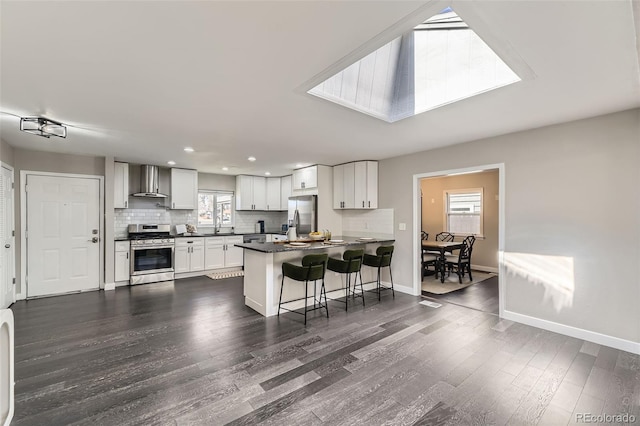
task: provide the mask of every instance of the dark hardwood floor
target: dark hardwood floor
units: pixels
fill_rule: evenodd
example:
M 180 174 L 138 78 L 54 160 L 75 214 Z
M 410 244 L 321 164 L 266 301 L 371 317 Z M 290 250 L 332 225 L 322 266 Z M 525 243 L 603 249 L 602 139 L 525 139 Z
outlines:
M 423 291 L 422 294 L 426 298 L 440 302 L 452 303 L 464 307 L 466 307 L 497 315 L 499 314 L 498 283 L 498 277 L 494 276 L 465 288 L 453 292 L 440 295 Z
M 241 277 L 216 281 L 203 277 L 158 284 L 19 302 L 11 306 L 15 314 L 16 398 L 14 425 L 213 425 L 217 424 L 250 425 L 259 423 L 269 425 L 388 425 L 531 424 L 554 425 L 576 423 L 576 413 L 607 414 L 630 413 L 640 418 L 640 356 L 499 319 L 494 315 L 448 303 L 437 309 L 418 304 L 423 299 L 398 293 L 394 299 L 386 291 L 380 303 L 374 294 L 367 294 L 366 309 L 358 302 L 345 313 L 343 304 L 330 301 L 330 319 L 316 310 L 305 328 L 299 315 L 264 318 L 243 305 Z

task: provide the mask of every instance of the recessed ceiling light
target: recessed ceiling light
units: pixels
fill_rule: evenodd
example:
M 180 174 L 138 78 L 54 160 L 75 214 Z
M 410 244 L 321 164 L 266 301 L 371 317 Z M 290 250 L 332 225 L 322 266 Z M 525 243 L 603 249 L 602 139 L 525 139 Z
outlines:
M 296 168 L 300 168 L 304 166 L 301 164 L 296 164 L 295 166 Z
M 174 165 L 177 163 L 174 161 L 168 161 L 167 164 L 170 165 Z
M 224 171 L 228 171 L 229 170 L 228 167 L 222 167 L 223 172 Z
M 190 153 L 194 152 L 195 150 L 193 148 L 189 147 L 185 147 L 184 150 L 185 152 Z
M 266 173 L 265 171 L 265 175 L 267 176 L 270 176 L 271 174 L 271 173 L 267 171 Z
M 248 161 L 254 162 L 255 160 L 256 162 L 256 158 L 252 156 L 250 156 L 249 158 L 248 156 Z

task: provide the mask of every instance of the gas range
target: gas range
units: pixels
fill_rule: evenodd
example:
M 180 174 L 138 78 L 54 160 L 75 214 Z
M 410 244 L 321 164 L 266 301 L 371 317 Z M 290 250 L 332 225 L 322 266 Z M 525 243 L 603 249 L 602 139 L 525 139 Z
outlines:
M 170 280 L 174 280 L 174 246 L 175 240 L 170 234 L 170 225 L 166 224 L 133 224 L 128 227 L 131 249 L 131 263 L 130 284 L 139 284 Z
M 129 237 L 132 246 L 150 246 L 172 244 L 174 243 L 174 239 L 170 234 L 170 225 L 166 224 L 131 224 L 128 228 Z

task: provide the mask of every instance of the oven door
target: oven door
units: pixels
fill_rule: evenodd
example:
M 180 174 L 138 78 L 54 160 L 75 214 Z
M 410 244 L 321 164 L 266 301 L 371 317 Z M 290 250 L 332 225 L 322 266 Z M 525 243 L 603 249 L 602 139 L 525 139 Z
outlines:
M 132 246 L 131 249 L 130 275 L 132 276 L 168 272 L 174 272 L 174 245 L 160 245 L 156 246 Z

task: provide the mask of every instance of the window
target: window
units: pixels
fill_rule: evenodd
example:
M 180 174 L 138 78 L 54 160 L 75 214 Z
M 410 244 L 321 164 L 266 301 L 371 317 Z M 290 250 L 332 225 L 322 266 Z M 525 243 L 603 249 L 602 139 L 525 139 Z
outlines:
M 517 82 L 521 79 L 452 8 L 448 7 L 437 14 L 309 90 L 310 94 L 392 123 L 430 110 Z
M 198 193 L 198 226 L 227 227 L 233 226 L 233 211 L 232 207 L 233 197 L 233 193 L 227 192 L 203 191 Z
M 483 236 L 483 188 L 475 189 L 451 190 L 445 190 L 444 195 L 446 231 L 458 235 L 468 235 Z

